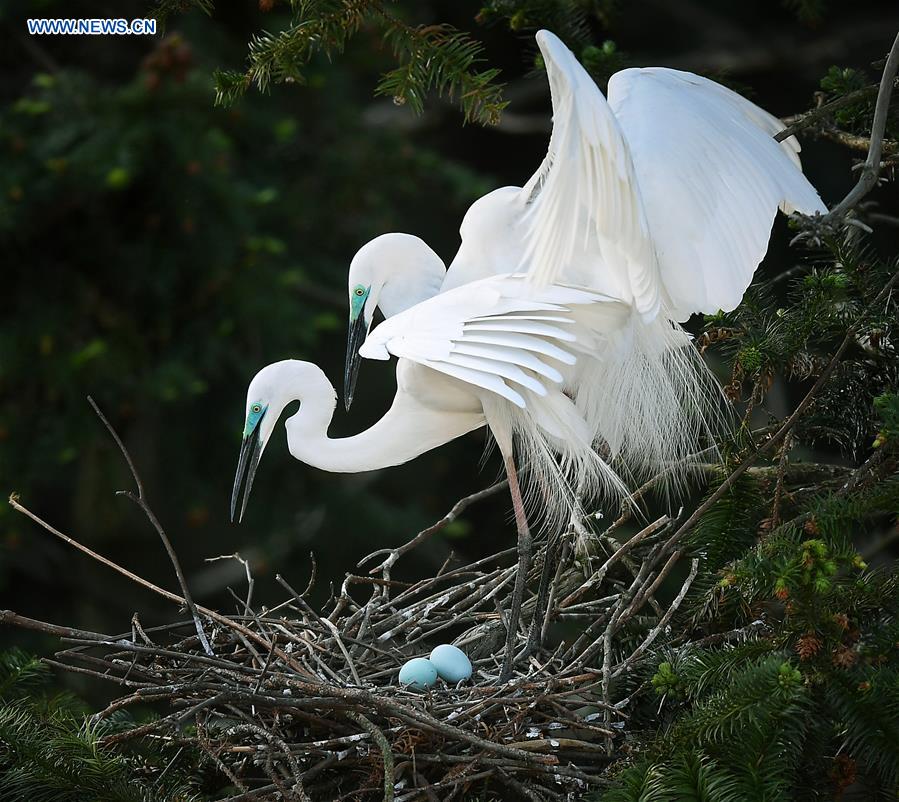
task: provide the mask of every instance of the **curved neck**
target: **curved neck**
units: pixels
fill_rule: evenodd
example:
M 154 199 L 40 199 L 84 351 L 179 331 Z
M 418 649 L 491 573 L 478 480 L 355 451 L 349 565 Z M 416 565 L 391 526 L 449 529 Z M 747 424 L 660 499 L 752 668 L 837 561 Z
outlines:
M 398 391 L 391 408 L 374 425 L 354 436 L 332 439 L 327 434 L 336 406 L 336 394 L 332 385 L 317 367 L 309 366 L 315 370 L 304 369 L 302 377 L 291 383 L 289 395 L 301 403 L 300 410 L 286 421 L 289 450 L 293 457 L 311 466 L 331 472 L 354 473 L 400 465 L 483 424 L 483 417 L 479 414 L 434 411 L 424 407 L 407 393 Z
M 441 262 L 439 272 L 432 270 L 423 270 L 411 272 L 401 272 L 391 277 L 390 281 L 384 284 L 377 299 L 377 304 L 386 318 L 394 316 L 417 304 L 429 299 L 440 292 L 441 286 L 447 272 Z
M 384 315 L 389 318 L 439 293 L 446 273 L 446 267 L 441 258 L 425 243 L 417 237 L 396 234 L 391 236 L 389 254 L 384 255 L 378 265 L 378 269 L 384 277 L 376 301 Z

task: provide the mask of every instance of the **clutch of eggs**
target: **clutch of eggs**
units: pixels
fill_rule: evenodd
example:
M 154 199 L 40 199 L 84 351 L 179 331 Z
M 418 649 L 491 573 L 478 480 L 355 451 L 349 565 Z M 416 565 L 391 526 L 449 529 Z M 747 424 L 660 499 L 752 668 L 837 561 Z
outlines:
M 472 673 L 471 662 L 462 650 L 450 644 L 441 644 L 433 649 L 428 658 L 411 658 L 401 668 L 399 674 L 400 684 L 416 690 L 425 690 L 435 684 L 438 676 L 449 684 L 454 685 L 471 677 Z

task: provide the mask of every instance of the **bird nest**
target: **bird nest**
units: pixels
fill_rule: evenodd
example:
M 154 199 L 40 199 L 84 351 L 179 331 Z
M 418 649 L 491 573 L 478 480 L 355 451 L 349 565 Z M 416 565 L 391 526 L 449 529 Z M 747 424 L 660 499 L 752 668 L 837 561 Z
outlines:
M 434 575 L 409 584 L 390 577 L 397 559 L 456 518 L 469 504 L 504 488 L 504 482 L 459 502 L 448 515 L 398 549 L 372 555 L 362 564 L 380 563 L 368 571 L 356 568 L 320 610 L 308 601 L 315 575 L 302 592 L 278 575 L 286 597 L 276 608 L 255 608 L 252 602 L 252 577 L 246 565 L 250 591 L 231 615 L 194 604 L 167 536 L 148 506 L 136 472 L 137 492 L 125 494 L 144 510 L 169 552 L 182 588 L 182 596 L 159 588 L 63 534 L 12 498 L 14 508 L 78 549 L 177 604 L 189 613 L 170 625 L 143 628 L 136 614 L 126 632 L 110 635 L 35 621 L 8 610 L 0 614 L 2 621 L 63 637 L 66 647 L 50 663 L 119 684 L 123 694 L 93 718 L 100 721 L 125 708 L 152 703 L 163 712 L 160 718 L 105 735 L 107 746 L 148 739 L 198 748 L 230 788 L 226 800 L 417 800 L 491 798 L 546 800 L 578 798 L 607 781 L 605 771 L 618 756 L 634 688 L 621 681 L 666 627 L 696 574 L 696 562 L 671 606 L 662 612 L 652 596 L 679 556 L 670 536 L 671 522 L 663 518 L 624 539 L 615 534 L 631 514 L 627 511 L 600 536 L 593 562 L 576 559 L 568 541 L 551 584 L 547 621 L 567 628 L 566 637 L 553 650 L 542 648 L 518 663 L 511 681 L 499 682 L 505 630 L 504 614 L 515 577 L 514 548 L 465 565 L 446 564 Z M 475 668 L 471 679 L 454 686 L 441 682 L 423 693 L 399 686 L 398 672 L 403 662 L 450 641 L 466 651 Z M 533 618 L 538 594 L 532 593 L 524 602 L 522 621 Z M 639 623 L 637 639 L 617 639 L 627 622 Z M 527 581 L 533 591 L 543 570 L 539 555 Z

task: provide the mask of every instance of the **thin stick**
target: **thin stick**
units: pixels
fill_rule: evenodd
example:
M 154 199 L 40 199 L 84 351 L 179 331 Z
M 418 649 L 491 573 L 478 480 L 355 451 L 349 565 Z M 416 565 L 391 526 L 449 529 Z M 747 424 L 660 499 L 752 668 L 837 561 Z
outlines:
M 26 617 L 9 610 L 0 610 L 0 624 L 9 624 L 21 628 L 41 632 L 59 637 L 102 642 L 106 642 L 110 640 L 108 636 L 97 633 L 69 627 L 55 625 Z
M 781 142 L 818 121 L 829 116 L 833 112 L 876 94 L 878 90 L 878 84 L 873 84 L 861 88 L 820 106 L 810 111 L 792 118 L 784 118 L 793 120 L 789 125 L 774 136 L 775 141 Z
M 9 498 L 10 505 L 17 511 L 25 515 L 46 530 L 78 550 L 149 590 L 179 605 L 186 605 L 185 599 L 148 581 L 61 532 L 19 503 L 18 498 L 14 492 Z M 272 644 L 257 633 L 225 616 L 202 606 L 197 606 L 198 611 L 212 620 L 237 632 L 267 649 L 271 648 Z M 310 673 L 294 659 L 280 649 L 276 649 L 274 653 L 299 674 L 309 677 Z
M 112 426 L 92 397 L 88 395 L 87 400 L 116 443 L 128 466 L 134 480 L 140 498 L 144 499 L 144 491 L 142 482 L 128 451 L 117 432 Z
M 641 589 L 637 594 L 622 617 L 622 622 L 630 619 L 640 610 L 647 600 L 653 597 L 661 584 L 667 577 L 675 564 L 683 553 L 680 551 L 675 551 L 671 555 L 666 563 L 648 588 Z
M 639 531 L 617 549 L 603 564 L 600 568 L 558 604 L 558 609 L 565 609 L 574 603 L 591 589 L 601 583 L 609 569 L 635 546 L 647 537 L 655 533 L 670 522 L 670 518 L 665 514 L 658 519 Z
M 360 679 L 352 659 L 342 640 L 338 629 L 335 624 L 326 618 L 320 617 L 321 622 L 330 629 L 340 650 L 344 657 L 355 682 L 359 687 L 363 684 Z
M 656 625 L 648 634 L 644 641 L 635 649 L 633 653 L 616 668 L 612 674 L 613 678 L 617 677 L 634 663 L 653 642 L 666 626 L 684 599 L 698 572 L 699 560 L 695 557 L 691 562 L 691 569 L 680 591 L 668 609 Z
M 394 770 L 394 760 L 390 745 L 382 731 L 367 718 L 360 713 L 348 712 L 348 717 L 364 728 L 371 736 L 381 751 L 383 759 L 384 779 L 384 802 L 393 802 L 395 781 Z
M 251 606 L 254 587 L 254 581 L 251 571 L 249 561 L 239 555 L 236 551 L 235 553 L 228 555 L 223 555 L 205 558 L 205 562 L 214 562 L 224 560 L 232 559 L 241 564 L 244 568 L 248 584 L 246 599 L 243 603 L 246 615 L 252 615 Z
M 120 437 L 91 396 L 87 396 L 87 400 L 118 446 L 133 476 L 138 493 L 136 497 L 131 491 L 117 491 L 117 495 L 122 495 L 128 498 L 142 510 L 160 538 L 174 568 L 186 605 L 192 616 L 199 640 L 205 652 L 209 655 L 213 655 L 213 651 L 205 634 L 198 612 L 187 585 L 186 579 L 177 556 L 167 535 L 153 512 L 147 503 L 143 486 L 133 461 L 128 451 Z
M 877 184 L 880 169 L 884 135 L 895 77 L 899 68 L 899 33 L 897 33 L 885 65 L 878 91 L 873 120 L 868 155 L 862 169 L 858 182 L 840 203 L 830 211 L 827 217 L 831 219 L 841 217 L 856 206 Z
M 361 568 L 366 563 L 375 558 L 387 554 L 387 558 L 380 564 L 369 570 L 372 574 L 381 571 L 385 579 L 389 579 L 391 568 L 400 557 L 412 550 L 436 533 L 454 521 L 469 506 L 481 500 L 497 493 L 508 487 L 508 478 L 487 488 L 465 497 L 456 502 L 449 512 L 438 521 L 421 531 L 414 537 L 404 544 L 394 549 L 382 549 L 369 554 L 357 563 L 357 568 Z
M 792 435 L 788 434 L 784 439 L 782 446 L 776 475 L 777 477 L 771 515 L 771 529 L 777 528 L 780 522 L 781 506 L 783 495 L 786 471 L 788 463 L 792 440 Z

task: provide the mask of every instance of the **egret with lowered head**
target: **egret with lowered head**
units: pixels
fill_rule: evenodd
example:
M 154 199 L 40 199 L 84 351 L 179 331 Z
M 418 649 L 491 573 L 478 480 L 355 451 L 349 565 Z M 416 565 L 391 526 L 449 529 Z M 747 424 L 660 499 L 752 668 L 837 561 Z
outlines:
M 232 499 L 232 518 L 245 476 L 242 516 L 260 457 L 285 406 L 299 399 L 300 410 L 286 421 L 290 453 L 302 462 L 334 472 L 356 472 L 396 465 L 487 424 L 506 466 L 518 533 L 519 561 L 507 635 L 503 679 L 511 674 L 520 608 L 532 544 L 516 462 L 525 466 L 550 517 L 564 515 L 584 498 L 627 492 L 618 472 L 637 478 L 690 456 L 713 437 L 720 423 L 719 388 L 678 323 L 692 312 L 735 308 L 765 251 L 776 210 L 816 213 L 826 209 L 800 169 L 796 138 L 774 142 L 781 123 L 758 107 L 711 81 L 662 67 L 622 71 L 610 80 L 608 102 L 568 49 L 548 31 L 537 34 L 550 81 L 555 121 L 546 159 L 525 186 L 498 189 L 474 203 L 461 225 L 462 245 L 446 274 L 438 257 L 418 238 L 395 234 L 377 238 L 357 253 L 350 270 L 350 322 L 346 374 L 346 402 L 350 402 L 360 357 L 385 360 L 397 355 L 397 393 L 390 409 L 374 426 L 350 438 L 327 437 L 337 395 L 319 367 L 292 359 L 267 366 L 250 382 L 243 443 Z M 379 304 L 388 319 L 370 331 L 374 310 Z

